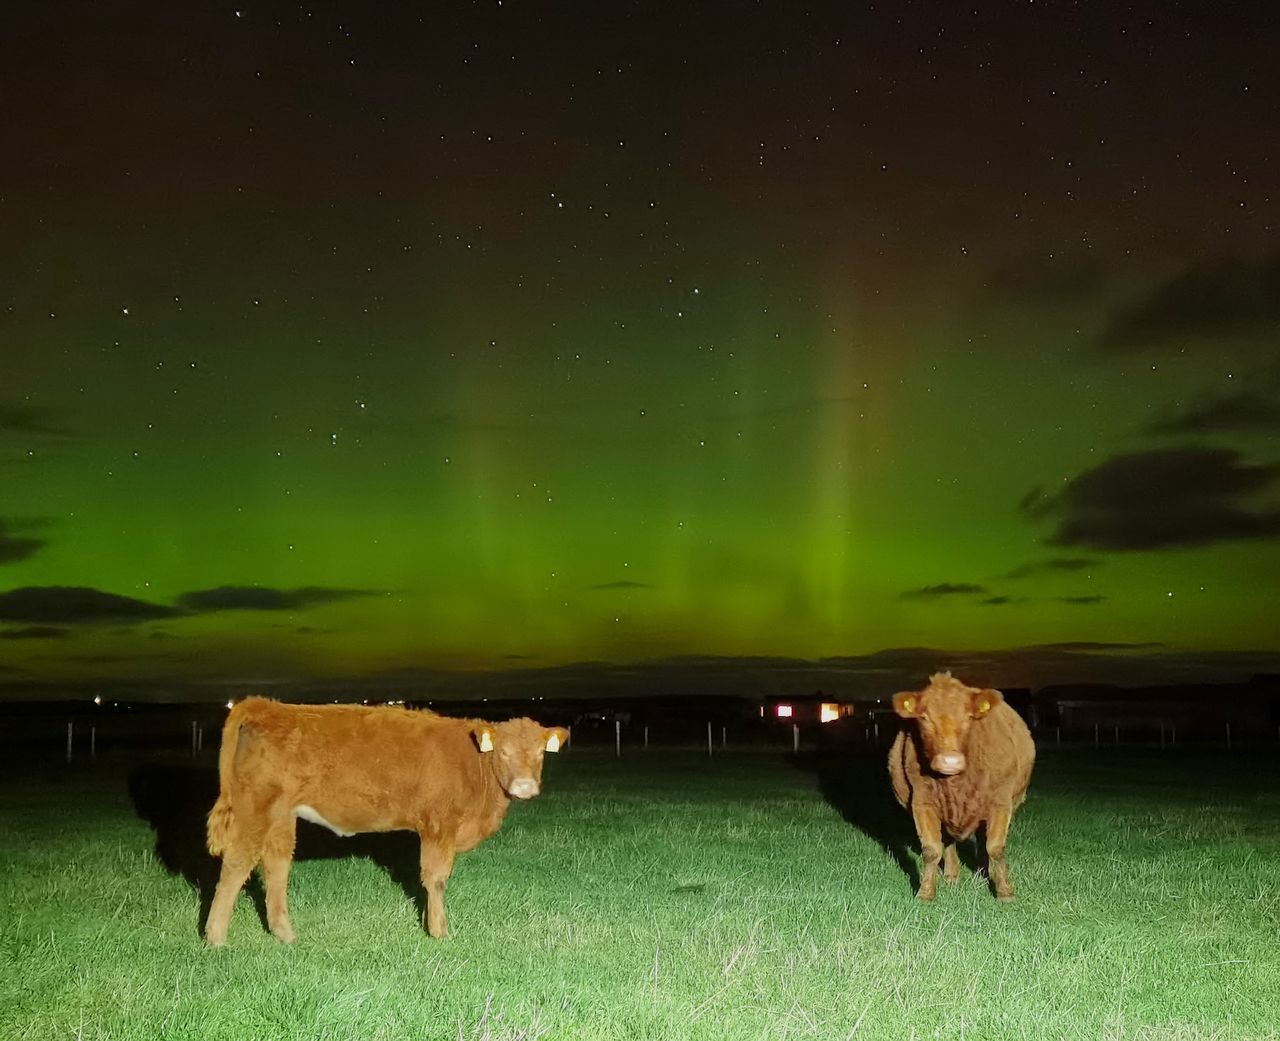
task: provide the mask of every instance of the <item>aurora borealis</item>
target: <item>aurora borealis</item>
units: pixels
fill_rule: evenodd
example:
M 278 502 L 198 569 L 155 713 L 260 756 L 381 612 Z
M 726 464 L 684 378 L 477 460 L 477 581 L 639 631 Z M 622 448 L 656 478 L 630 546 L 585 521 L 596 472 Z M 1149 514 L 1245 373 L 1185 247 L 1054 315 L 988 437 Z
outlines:
M 1272 608 L 1280 577 L 1280 249 L 1276 239 L 1280 34 L 1265 6 L 1004 4 L 944 11 L 945 5 L 545 5 L 493 1 L 442 5 L 68 3 L 11 12 L 6 27 L 0 338 L 0 683 L 17 692 L 129 680 L 164 685 L 338 682 L 712 659 L 836 660 L 878 684 L 912 648 L 943 648 L 996 683 L 1071 679 L 1077 654 L 1141 678 L 1234 677 L 1278 667 L 1280 639 Z

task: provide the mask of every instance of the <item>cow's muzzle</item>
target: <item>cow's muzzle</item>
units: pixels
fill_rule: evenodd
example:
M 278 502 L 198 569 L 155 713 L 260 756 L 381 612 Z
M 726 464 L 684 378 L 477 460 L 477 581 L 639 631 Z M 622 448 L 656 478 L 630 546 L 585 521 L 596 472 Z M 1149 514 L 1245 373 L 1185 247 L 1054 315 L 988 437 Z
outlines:
M 946 752 L 937 754 L 931 759 L 930 764 L 934 772 L 946 776 L 952 776 L 963 772 L 966 766 L 966 760 L 964 754 L 957 752 Z
M 528 799 L 537 796 L 540 790 L 538 782 L 532 778 L 520 778 L 513 781 L 507 790 L 511 796 L 518 799 Z

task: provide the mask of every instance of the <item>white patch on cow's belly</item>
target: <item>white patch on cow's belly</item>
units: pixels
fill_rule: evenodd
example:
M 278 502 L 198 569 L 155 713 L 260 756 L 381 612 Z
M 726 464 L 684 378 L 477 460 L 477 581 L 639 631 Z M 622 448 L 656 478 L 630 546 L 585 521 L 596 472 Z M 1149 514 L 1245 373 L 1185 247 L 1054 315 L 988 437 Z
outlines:
M 295 807 L 293 811 L 295 816 L 324 827 L 341 837 L 348 837 L 356 833 L 349 831 L 343 830 L 326 819 L 314 808 L 304 803 Z

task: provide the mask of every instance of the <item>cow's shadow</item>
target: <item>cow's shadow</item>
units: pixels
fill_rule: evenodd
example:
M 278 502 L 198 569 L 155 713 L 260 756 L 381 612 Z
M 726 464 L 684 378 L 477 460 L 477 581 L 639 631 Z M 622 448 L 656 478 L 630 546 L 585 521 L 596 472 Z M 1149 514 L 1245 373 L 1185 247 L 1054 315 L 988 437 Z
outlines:
M 155 855 L 167 871 L 186 880 L 199 895 L 198 932 L 203 933 L 219 876 L 221 861 L 209 854 L 206 844 L 206 817 L 218 796 L 217 768 L 152 762 L 132 770 L 128 780 L 129 794 L 136 813 L 151 826 L 156 836 Z M 321 827 L 300 820 L 294 861 L 364 857 L 379 865 L 414 904 L 420 919 L 426 903 L 420 878 L 418 838 L 409 832 L 362 834 L 342 839 Z M 265 895 L 257 871 L 245 886 L 265 930 L 267 926 Z
M 910 813 L 896 802 L 890 783 L 887 764 L 888 747 L 826 747 L 792 757 L 796 767 L 814 775 L 824 798 L 846 821 L 881 846 L 907 878 L 913 891 L 919 889 L 921 848 Z M 985 875 L 986 861 L 982 830 L 976 838 L 957 842 L 956 849 L 962 868 Z

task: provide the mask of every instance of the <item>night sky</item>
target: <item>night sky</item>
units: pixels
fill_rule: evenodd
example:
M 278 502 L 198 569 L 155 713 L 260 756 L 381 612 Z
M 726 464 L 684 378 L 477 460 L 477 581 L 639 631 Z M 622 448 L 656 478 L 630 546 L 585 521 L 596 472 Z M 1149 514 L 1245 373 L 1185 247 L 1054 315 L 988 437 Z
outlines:
M 200 684 L 395 683 L 408 691 L 516 677 L 525 685 L 628 673 L 676 685 L 686 663 L 750 688 L 789 683 L 878 690 L 952 664 L 974 680 L 1027 686 L 1068 679 L 1235 679 L 1280 666 L 1280 73 L 1280 26 L 1266 4 L 653 3 L 261 4 L 68 3 L 23 5 L 6 14 L 0 137 L 0 682 L 11 696 L 127 681 L 173 691 Z

